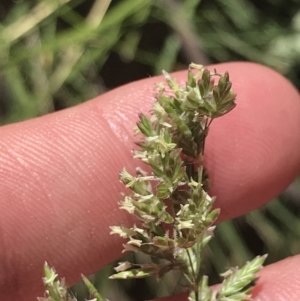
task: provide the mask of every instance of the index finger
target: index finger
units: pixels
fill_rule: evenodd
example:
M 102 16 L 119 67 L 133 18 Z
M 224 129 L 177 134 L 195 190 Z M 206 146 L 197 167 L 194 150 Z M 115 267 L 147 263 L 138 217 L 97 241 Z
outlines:
M 79 279 L 80 273 L 89 274 L 118 257 L 122 248 L 121 241 L 116 237 L 109 236 L 109 225 L 129 224 L 127 213 L 118 209 L 119 192 L 124 188 L 119 184 L 117 175 L 124 165 L 132 172 L 139 162 L 132 160 L 131 151 L 134 139 L 132 129 L 137 119 L 137 112 L 150 110 L 153 99 L 153 85 L 163 78 L 149 78 L 114 90 L 80 106 L 29 121 L 1 128 L 0 172 L 2 176 L 0 205 L 1 237 L 3 247 L 0 252 L 0 284 L 2 296 L 14 300 L 31 300 L 42 293 L 42 286 L 37 284 L 41 276 L 44 260 L 56 267 L 59 273 L 67 278 L 70 284 Z M 258 65 L 243 63 L 232 63 L 215 66 L 220 72 L 229 71 L 238 99 L 236 109 L 222 119 L 213 122 L 207 145 L 207 165 L 212 184 L 212 194 L 217 195 L 217 206 L 221 207 L 223 219 L 235 216 L 261 205 L 282 190 L 296 175 L 299 169 L 300 158 L 299 154 L 300 138 L 293 135 L 299 125 L 300 104 L 298 94 L 289 82 L 272 70 Z M 185 81 L 186 71 L 173 74 L 178 80 Z

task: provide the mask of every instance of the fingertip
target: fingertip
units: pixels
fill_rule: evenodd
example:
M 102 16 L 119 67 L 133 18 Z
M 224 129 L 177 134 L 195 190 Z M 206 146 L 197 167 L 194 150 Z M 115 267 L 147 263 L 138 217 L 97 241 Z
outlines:
M 252 292 L 253 298 L 254 301 L 262 301 L 277 300 L 286 301 L 299 300 L 300 292 L 300 256 L 290 257 L 279 262 L 270 265 L 263 268 L 259 274 L 259 279 L 257 284 L 254 288 Z
M 296 134 L 300 125 L 300 101 L 298 92 L 291 83 L 278 73 L 271 69 L 257 64 L 249 63 L 232 63 L 228 64 L 221 64 L 218 69 L 228 70 L 233 84 L 233 88 L 237 94 L 237 105 L 235 109 L 225 116 L 213 122 L 207 141 L 207 164 L 212 184 L 212 193 L 217 196 L 218 205 L 223 213 L 222 219 L 240 215 L 260 206 L 284 190 L 299 173 L 300 161 L 299 149 L 300 145 L 300 136 Z

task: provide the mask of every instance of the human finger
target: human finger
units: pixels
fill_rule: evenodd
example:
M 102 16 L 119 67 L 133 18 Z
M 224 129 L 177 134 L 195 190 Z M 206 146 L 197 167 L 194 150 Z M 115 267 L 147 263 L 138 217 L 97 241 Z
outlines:
M 260 271 L 258 281 L 256 285 L 252 291 L 253 301 L 268 301 L 272 300 L 289 301 L 298 301 L 300 297 L 300 255 L 296 255 L 298 256 L 291 257 L 265 267 Z M 187 294 L 181 294 L 179 295 L 158 299 L 156 301 L 187 301 Z
M 119 256 L 122 247 L 119 238 L 109 236 L 109 225 L 130 224 L 125 212 L 118 210 L 117 203 L 122 186 L 118 183 L 117 174 L 125 165 L 132 173 L 138 163 L 132 159 L 130 150 L 134 147 L 132 129 L 137 119 L 137 113 L 149 111 L 153 98 L 153 85 L 163 78 L 150 78 L 116 89 L 80 106 L 25 122 L 3 127 L 0 133 L 1 137 L 0 172 L 2 176 L 0 191 L 0 216 L 3 248 L 0 252 L 0 285 L 2 293 L 11 300 L 31 300 L 42 288 L 36 284 L 42 272 L 42 264 L 46 260 L 72 283 L 77 280 L 81 272 L 88 274 Z M 278 193 L 294 178 L 299 169 L 299 153 L 300 139 L 292 134 L 299 128 L 299 96 L 293 87 L 282 77 L 270 69 L 255 64 L 233 63 L 215 66 L 220 72 L 229 71 L 235 89 L 238 95 L 237 108 L 229 114 L 213 123 L 207 143 L 207 164 L 212 184 L 212 193 L 218 196 L 218 205 L 223 211 L 222 219 L 232 217 L 259 206 Z M 183 82 L 186 77 L 186 72 L 180 72 L 173 75 Z M 15 289 L 17 282 L 20 288 Z

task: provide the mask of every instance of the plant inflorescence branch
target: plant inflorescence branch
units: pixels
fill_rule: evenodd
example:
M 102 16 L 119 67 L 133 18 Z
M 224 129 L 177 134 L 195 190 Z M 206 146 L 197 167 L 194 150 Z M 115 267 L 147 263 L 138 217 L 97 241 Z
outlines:
M 136 175 L 131 175 L 124 169 L 120 174 L 120 179 L 132 192 L 124 195 L 119 207 L 138 217 L 141 223 L 130 228 L 119 226 L 111 227 L 113 234 L 118 234 L 127 240 L 124 246 L 125 251 L 143 252 L 154 258 L 163 259 L 162 263 L 140 264 L 121 263 L 116 269 L 117 273 L 110 278 L 132 278 L 145 277 L 154 275 L 159 279 L 171 270 L 180 270 L 187 280 L 191 300 L 201 301 L 218 300 L 242 300 L 249 295 L 250 287 L 255 281 L 255 275 L 264 261 L 264 257 L 259 257 L 240 270 L 235 270 L 231 273 L 227 273 L 223 284 L 218 292 L 213 292 L 207 285 L 207 278 L 201 275 L 201 251 L 212 237 L 214 228 L 213 224 L 219 215 L 219 210 L 212 208 L 215 198 L 208 195 L 209 182 L 208 175 L 203 164 L 204 160 L 205 142 L 210 126 L 214 119 L 225 115 L 235 107 L 235 97 L 228 73 L 220 74 L 216 70 L 212 72 L 200 65 L 190 64 L 187 83 L 182 87 L 167 72 L 163 72 L 167 85 L 162 84 L 158 85 L 158 92 L 149 117 L 140 113 L 140 119 L 137 125 L 137 131 L 143 138 L 137 143 L 139 150 L 134 151 L 134 156 L 150 166 L 151 170 L 149 174 L 139 166 Z
M 150 116 L 140 113 L 136 131 L 141 138 L 136 144 L 139 148 L 133 152 L 133 157 L 142 161 L 142 166 L 148 165 L 149 173 L 141 167 L 137 168 L 136 174 L 132 175 L 124 168 L 119 175 L 121 181 L 127 188 L 129 192 L 121 195 L 120 208 L 137 217 L 140 222 L 131 227 L 111 226 L 111 234 L 117 234 L 125 239 L 124 251 L 142 252 L 156 259 L 151 263 L 140 264 L 127 262 L 120 262 L 112 279 L 144 278 L 150 276 L 155 276 L 159 279 L 172 270 L 180 270 L 186 281 L 185 286 L 190 293 L 189 300 L 194 301 L 241 301 L 251 298 L 251 289 L 255 283 L 257 273 L 265 260 L 265 256 L 255 258 L 241 269 L 233 268 L 222 274 L 224 281 L 217 290 L 212 290 L 208 285 L 208 277 L 201 274 L 202 251 L 213 236 L 214 224 L 219 214 L 219 209 L 213 208 L 215 198 L 208 195 L 209 177 L 204 165 L 205 142 L 210 126 L 215 118 L 221 117 L 234 109 L 236 95 L 233 91 L 228 72 L 221 74 L 216 71 L 210 71 L 201 65 L 190 64 L 187 83 L 182 86 L 166 72 L 163 72 L 167 84 L 157 84 L 156 100 L 153 105 Z M 101 300 L 88 280 L 83 278 L 96 300 Z M 57 301 L 61 299 L 49 299 Z

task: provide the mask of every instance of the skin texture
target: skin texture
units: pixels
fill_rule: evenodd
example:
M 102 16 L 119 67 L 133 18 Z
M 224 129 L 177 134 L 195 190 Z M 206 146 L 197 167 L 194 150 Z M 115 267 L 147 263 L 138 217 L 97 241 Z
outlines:
M 0 284 L 1 300 L 30 301 L 44 294 L 41 280 L 43 263 L 47 261 L 71 284 L 79 280 L 81 273 L 88 275 L 121 256 L 122 240 L 116 236 L 109 236 L 109 225 L 130 225 L 132 221 L 124 211 L 118 209 L 119 192 L 124 188 L 118 181 L 117 174 L 125 166 L 131 173 L 139 162 L 132 159 L 130 150 L 134 147 L 133 127 L 140 111 L 148 112 L 154 99 L 153 84 L 163 81 L 161 76 L 132 83 L 114 90 L 76 107 L 28 121 L 2 127 L 0 133 Z M 297 134 L 300 126 L 300 105 L 298 92 L 288 81 L 271 69 L 250 63 L 229 63 L 210 67 L 222 72 L 229 71 L 234 89 L 238 96 L 236 109 L 224 117 L 213 122 L 207 142 L 206 161 L 212 184 L 211 194 L 217 195 L 217 206 L 221 208 L 221 220 L 228 219 L 245 213 L 262 205 L 279 193 L 295 178 L 300 168 L 300 135 Z M 261 270 L 261 277 L 254 293 L 255 301 L 265 301 L 274 300 L 287 301 L 300 300 L 300 257 L 295 256 Z M 173 74 L 178 80 L 184 82 L 186 78 L 186 71 Z M 167 300 L 185 300 L 185 296 L 176 296 Z

